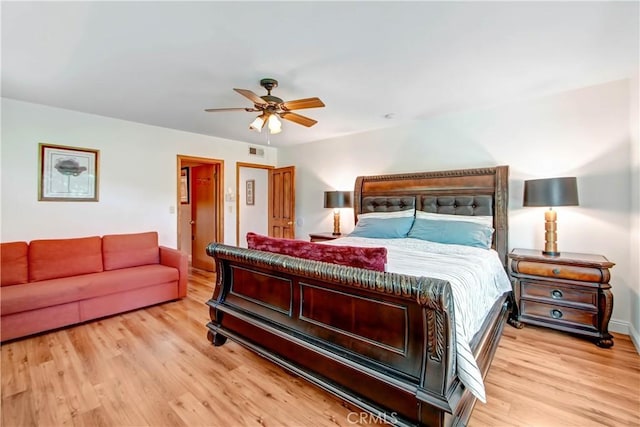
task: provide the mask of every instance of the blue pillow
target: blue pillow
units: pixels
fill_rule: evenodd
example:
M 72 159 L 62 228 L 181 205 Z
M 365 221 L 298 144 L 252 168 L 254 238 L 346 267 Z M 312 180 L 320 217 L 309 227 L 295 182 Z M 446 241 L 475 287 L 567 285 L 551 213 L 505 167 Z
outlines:
M 405 238 L 410 230 L 414 220 L 413 216 L 408 217 L 388 218 L 360 218 L 357 223 L 354 230 L 348 236 L 375 238 Z
M 430 241 L 439 243 L 463 245 L 488 249 L 491 248 L 492 238 L 494 229 L 485 225 L 471 222 L 446 220 L 431 220 L 416 218 L 416 219 L 407 237 Z

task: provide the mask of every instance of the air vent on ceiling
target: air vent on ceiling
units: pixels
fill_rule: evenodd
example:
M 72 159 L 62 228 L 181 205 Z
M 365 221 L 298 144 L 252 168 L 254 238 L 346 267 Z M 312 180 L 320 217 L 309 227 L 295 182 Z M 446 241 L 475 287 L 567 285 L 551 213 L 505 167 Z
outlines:
M 264 155 L 265 153 L 263 148 L 251 147 L 249 147 L 249 155 L 264 157 Z

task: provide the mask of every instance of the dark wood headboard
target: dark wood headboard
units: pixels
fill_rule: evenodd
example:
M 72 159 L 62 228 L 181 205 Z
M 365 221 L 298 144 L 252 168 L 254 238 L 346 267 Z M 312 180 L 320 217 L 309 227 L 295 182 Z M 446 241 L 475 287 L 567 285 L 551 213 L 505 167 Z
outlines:
M 363 203 L 364 198 L 379 197 L 395 197 L 403 206 L 415 199 L 415 206 L 417 210 L 429 210 L 422 204 L 426 196 L 440 197 L 485 196 L 491 196 L 491 205 L 490 211 L 493 216 L 495 233 L 492 247 L 498 252 L 503 265 L 507 267 L 508 235 L 508 166 L 495 166 L 497 167 L 469 169 L 369 176 L 361 176 L 356 179 L 354 191 L 354 216 L 356 223 L 359 214 L 365 211 Z M 455 212 L 455 214 L 470 215 L 478 214 L 472 208 L 469 212 Z M 488 215 L 482 211 L 481 215 Z

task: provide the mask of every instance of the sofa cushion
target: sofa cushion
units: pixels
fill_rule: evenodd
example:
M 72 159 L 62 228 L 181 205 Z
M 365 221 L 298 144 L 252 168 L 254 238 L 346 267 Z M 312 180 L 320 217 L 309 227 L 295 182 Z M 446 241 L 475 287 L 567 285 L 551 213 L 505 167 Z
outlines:
M 0 309 L 3 316 L 11 314 L 43 308 L 77 301 L 77 296 L 82 286 L 86 284 L 86 278 L 90 275 L 82 275 L 66 278 L 49 280 L 31 283 L 20 286 L 12 286 L 2 289 L 2 297 L 0 300 Z
M 173 267 L 169 267 L 158 264 L 147 265 L 106 271 L 100 274 L 90 275 L 92 276 L 77 298 L 82 299 L 93 298 L 109 294 L 122 293 L 134 289 L 158 285 L 171 282 L 175 282 L 176 290 L 178 286 L 179 271 Z
M 110 270 L 159 263 L 159 257 L 158 236 L 157 232 L 147 232 L 143 233 L 110 235 L 103 236 L 103 258 L 105 270 Z
M 385 267 L 387 259 L 387 250 L 383 247 L 367 247 L 343 246 L 315 243 L 292 239 L 276 238 L 260 235 L 251 232 L 246 235 L 249 250 L 253 249 L 319 261 L 379 271 L 385 271 Z
M 11 286 L 2 290 L 2 297 L 0 301 L 0 311 L 5 315 L 57 305 L 119 293 L 140 288 L 174 282 L 177 291 L 179 272 L 175 268 L 163 266 L 158 264 L 102 272 L 55 279 L 27 284 L 23 286 Z
M 103 271 L 102 254 L 102 239 L 98 236 L 93 237 L 43 240 L 34 240 L 29 243 L 29 278 L 31 282 L 98 272 Z
M 28 244 L 25 242 L 9 242 L 0 244 L 0 271 L 1 281 L 0 285 L 4 286 L 27 283 L 28 281 Z

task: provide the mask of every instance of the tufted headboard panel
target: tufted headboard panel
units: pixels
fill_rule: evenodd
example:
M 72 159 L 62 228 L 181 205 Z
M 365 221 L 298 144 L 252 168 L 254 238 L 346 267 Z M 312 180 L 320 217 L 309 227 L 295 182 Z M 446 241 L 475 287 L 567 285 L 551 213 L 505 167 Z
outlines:
M 493 197 L 486 195 L 456 196 L 426 196 L 424 195 L 419 197 L 419 205 L 418 210 L 431 213 L 473 216 L 493 216 Z
M 394 212 L 415 209 L 416 205 L 416 197 L 363 197 L 362 202 L 361 213 L 384 212 Z
M 508 165 L 494 167 L 427 172 L 370 176 L 360 176 L 356 179 L 354 191 L 354 216 L 356 223 L 360 214 L 374 212 L 399 211 L 413 208 L 425 212 L 445 214 L 492 216 L 494 230 L 493 248 L 498 252 L 503 265 L 507 267 L 508 225 Z

